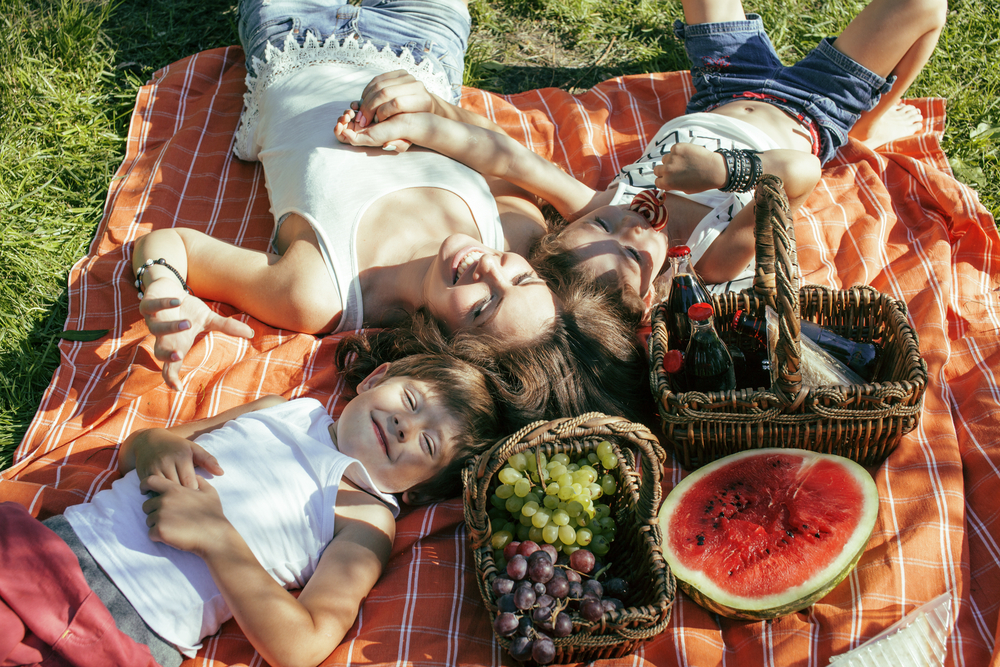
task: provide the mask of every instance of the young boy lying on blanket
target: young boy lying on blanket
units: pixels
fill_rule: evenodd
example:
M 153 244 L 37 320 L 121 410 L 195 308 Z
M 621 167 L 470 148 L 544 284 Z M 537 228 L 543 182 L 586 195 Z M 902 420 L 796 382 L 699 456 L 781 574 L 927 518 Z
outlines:
M 498 418 L 492 378 L 451 356 L 417 355 L 376 366 L 378 359 L 359 357 L 345 369 L 345 381 L 357 381 L 357 393 L 336 422 L 316 399 L 269 396 L 205 420 L 171 428 L 139 430 L 124 441 L 119 456 L 122 478 L 87 502 L 40 523 L 15 503 L 0 503 L 0 659 L 1 664 L 37 664 L 53 651 L 75 665 L 177 665 L 232 616 L 268 665 L 317 665 L 336 648 L 355 621 L 360 605 L 378 579 L 391 551 L 399 507 L 393 494 L 401 493 L 403 502 L 420 503 L 456 495 L 460 468 L 477 450 L 497 437 Z M 364 347 L 339 350 L 338 363 Z M 284 589 L 302 588 L 297 598 Z
M 753 210 L 750 192 L 762 172 L 782 177 L 793 212 L 808 196 L 820 177 L 820 164 L 830 160 L 851 135 L 874 147 L 918 131 L 921 125 L 919 110 L 898 103 L 933 51 L 945 19 L 945 0 L 873 0 L 837 38 L 828 38 L 802 60 L 789 68 L 781 64 L 757 15 L 746 15 L 739 0 L 684 0 L 686 25 L 678 21 L 674 31 L 686 42 L 696 89 L 685 115 L 663 125 L 637 162 L 624 168 L 607 189 L 597 193 L 509 138 L 434 116 L 395 112 L 422 109 L 412 85 L 400 76 L 372 82 L 361 101 L 342 116 L 336 129 L 340 140 L 364 146 L 386 145 L 400 151 L 399 139 L 436 149 L 488 174 L 505 178 L 552 204 L 569 223 L 540 240 L 531 263 L 545 274 L 585 273 L 651 302 L 655 279 L 665 267 L 667 247 L 679 244 L 690 245 L 695 266 L 705 280 L 732 290 L 749 286 L 754 270 Z

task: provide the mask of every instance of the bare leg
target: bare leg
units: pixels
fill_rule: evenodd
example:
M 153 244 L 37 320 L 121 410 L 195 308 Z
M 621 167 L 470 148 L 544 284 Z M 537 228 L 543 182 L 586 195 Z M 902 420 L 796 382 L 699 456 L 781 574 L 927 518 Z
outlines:
M 873 0 L 848 26 L 833 44 L 835 48 L 881 76 L 896 75 L 897 79 L 891 91 L 883 97 L 875 108 L 864 114 L 849 134 L 873 148 L 895 139 L 911 134 L 919 129 L 919 113 L 897 106 L 932 54 L 944 25 L 947 11 L 946 0 Z
M 740 0 L 682 0 L 685 22 L 689 25 L 741 20 L 745 20 L 745 12 Z

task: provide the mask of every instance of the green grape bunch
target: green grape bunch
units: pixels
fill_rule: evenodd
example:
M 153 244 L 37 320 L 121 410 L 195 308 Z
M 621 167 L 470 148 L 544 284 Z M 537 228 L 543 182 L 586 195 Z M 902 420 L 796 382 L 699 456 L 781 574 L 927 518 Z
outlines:
M 572 462 L 567 453 L 556 453 L 549 461 L 542 453 L 518 453 L 510 457 L 497 476 L 497 485 L 490 498 L 491 506 L 488 513 L 492 529 L 492 544 L 497 565 L 502 569 L 505 565 L 504 548 L 513 542 L 531 541 L 541 545 L 552 545 L 556 552 L 567 556 L 584 547 L 600 558 L 607 554 L 616 529 L 609 504 L 619 486 L 614 474 L 619 462 L 610 442 L 604 440 L 593 450 Z

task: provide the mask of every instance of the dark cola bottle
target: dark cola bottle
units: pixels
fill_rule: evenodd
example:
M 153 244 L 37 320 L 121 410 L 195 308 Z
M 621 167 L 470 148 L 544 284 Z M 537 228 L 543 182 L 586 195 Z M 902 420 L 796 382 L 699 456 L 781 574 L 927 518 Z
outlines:
M 852 341 L 810 321 L 800 320 L 800 334 L 811 340 L 836 359 L 850 368 L 866 381 L 872 381 L 880 355 L 879 348 L 873 344 Z M 767 348 L 766 322 L 761 318 L 755 318 L 739 309 L 734 315 L 733 323 L 734 329 L 751 336 L 762 343 L 765 349 Z
M 688 313 L 691 328 L 689 341 L 684 356 L 684 374 L 688 390 L 704 392 L 721 392 L 735 389 L 736 383 L 733 362 L 727 347 L 718 335 L 714 327 L 712 307 L 707 303 L 696 303 L 689 308 Z
M 712 300 L 706 287 L 691 265 L 690 256 L 691 252 L 689 246 L 674 246 L 668 250 L 668 257 L 671 265 L 670 270 L 672 275 L 665 300 L 666 312 L 667 348 L 672 349 L 685 350 L 689 341 L 690 329 L 688 311 L 691 306 L 698 303 L 708 303 Z
M 856 342 L 839 335 L 815 323 L 803 320 L 800 324 L 801 333 L 811 339 L 820 347 L 853 370 L 867 382 L 874 378 L 880 355 L 879 347 L 871 343 Z

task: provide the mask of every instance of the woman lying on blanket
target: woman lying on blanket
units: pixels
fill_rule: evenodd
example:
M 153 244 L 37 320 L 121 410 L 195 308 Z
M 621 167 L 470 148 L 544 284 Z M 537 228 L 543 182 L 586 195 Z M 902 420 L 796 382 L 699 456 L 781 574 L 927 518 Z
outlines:
M 405 110 L 416 110 L 414 84 L 400 74 L 378 80 L 338 123 L 338 137 L 357 145 L 376 146 L 401 139 L 439 150 L 487 174 L 503 177 L 549 201 L 569 223 L 542 238 L 531 262 L 544 276 L 582 272 L 633 293 L 632 303 L 640 309 L 655 296 L 654 280 L 664 268 L 668 246 L 687 244 L 704 280 L 732 290 L 750 286 L 754 248 L 751 191 L 760 172 L 781 176 L 793 211 L 805 200 L 819 179 L 821 163 L 830 160 L 851 135 L 874 147 L 917 131 L 922 124 L 918 109 L 898 103 L 932 52 L 945 20 L 946 0 L 873 0 L 836 39 L 825 39 L 810 55 L 791 67 L 782 66 L 756 15 L 745 15 L 740 0 L 684 0 L 686 26 L 679 21 L 675 28 L 691 59 L 696 90 L 685 115 L 663 125 L 637 162 L 624 168 L 606 190 L 597 193 L 508 138 L 427 115 L 393 115 L 399 105 L 393 101 L 405 91 Z
M 35 664 L 48 653 L 43 641 L 76 665 L 150 665 L 150 655 L 162 667 L 179 666 L 184 656 L 193 657 L 204 639 L 232 616 L 268 665 L 317 665 L 343 640 L 389 557 L 394 537 L 398 493 L 406 503 L 422 503 L 455 495 L 464 462 L 498 436 L 499 412 L 492 378 L 452 356 L 420 355 L 386 363 L 362 353 L 345 368 L 345 380 L 357 385 L 357 394 L 335 422 L 316 399 L 267 397 L 185 426 L 137 431 L 125 440 L 118 455 L 122 478 L 87 502 L 38 524 L 20 504 L 0 503 L 0 585 L 6 605 L 0 608 L 0 663 Z M 338 364 L 362 350 L 364 345 L 338 351 Z M 285 588 L 302 588 L 297 599 Z M 25 594 L 11 596 L 12 587 Z
M 553 392 L 566 398 L 554 405 L 538 404 L 535 418 L 596 410 L 638 418 L 635 406 L 649 401 L 640 384 L 632 393 L 608 388 L 625 386 L 621 369 L 644 369 L 645 362 L 631 332 L 590 286 L 563 285 L 558 297 L 524 259 L 532 242 L 546 230 L 532 196 L 500 179 L 486 179 L 468 167 L 433 151 L 412 150 L 404 156 L 343 145 L 333 136 L 334 120 L 375 76 L 401 67 L 438 96 L 443 112 L 459 120 L 495 127 L 485 119 L 444 102 L 458 100 L 470 22 L 465 0 L 365 0 L 360 7 L 333 0 L 242 0 L 239 23 L 249 74 L 245 105 L 234 146 L 238 157 L 262 162 L 276 229 L 272 242 L 277 254 L 236 247 L 189 228 L 157 229 L 136 241 L 132 264 L 142 296 L 140 310 L 156 340 L 154 352 L 169 386 L 178 389 L 184 357 L 200 332 L 215 331 L 250 338 L 253 330 L 242 322 L 217 316 L 201 299 L 225 302 L 272 326 L 307 333 L 350 331 L 366 327 L 398 327 L 449 336 L 487 333 L 489 347 L 475 356 L 510 361 L 529 371 L 539 365 L 553 370 Z M 575 395 L 566 393 L 560 378 L 568 372 L 591 378 L 575 385 L 593 387 Z

